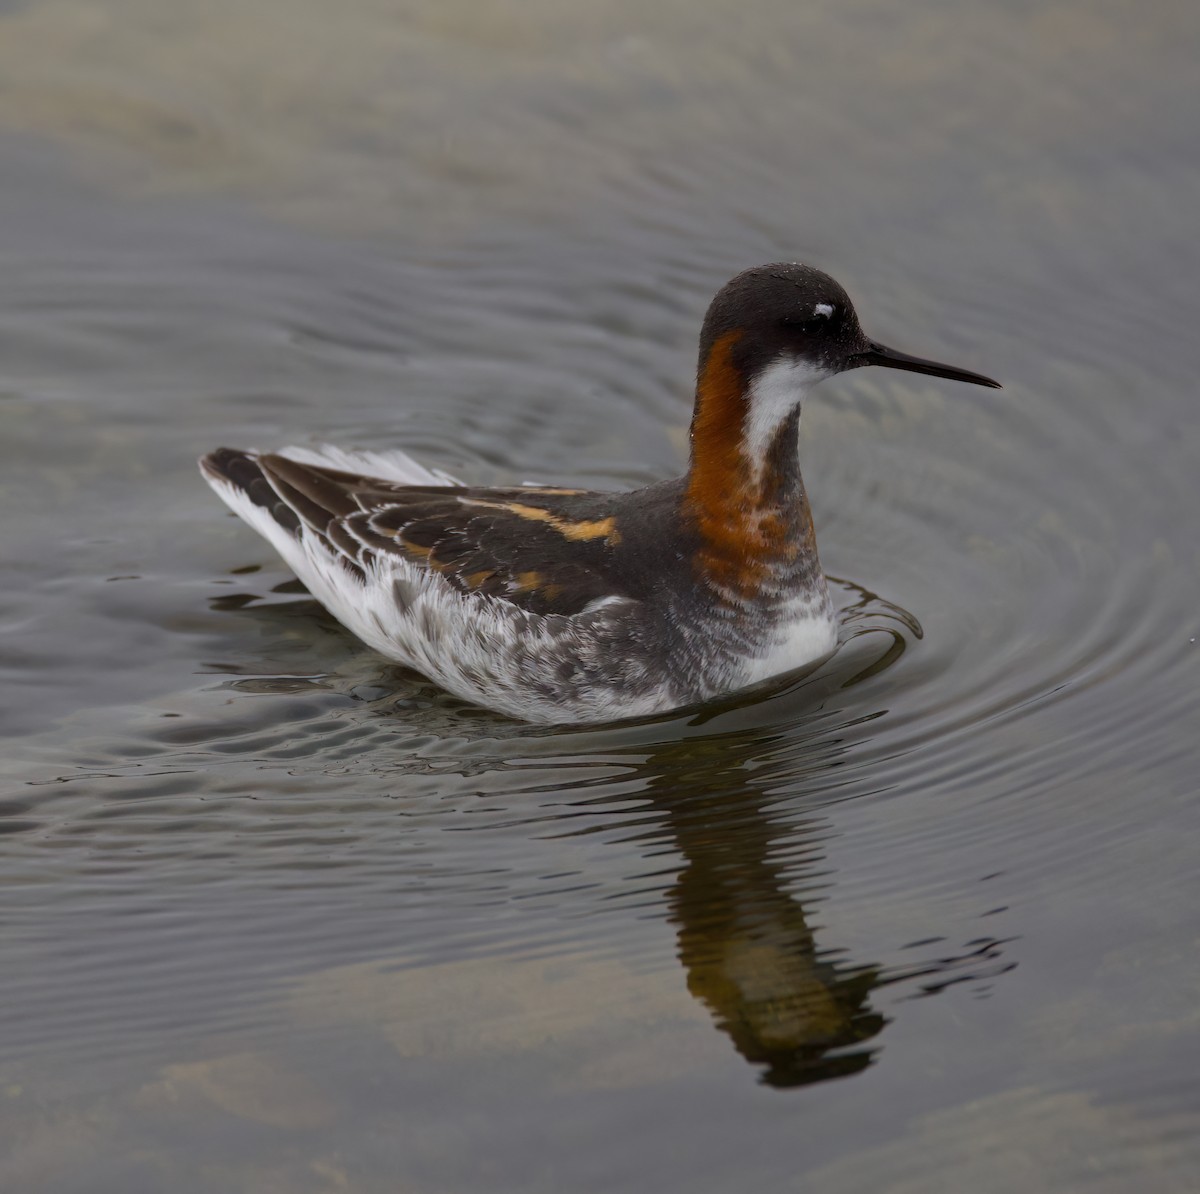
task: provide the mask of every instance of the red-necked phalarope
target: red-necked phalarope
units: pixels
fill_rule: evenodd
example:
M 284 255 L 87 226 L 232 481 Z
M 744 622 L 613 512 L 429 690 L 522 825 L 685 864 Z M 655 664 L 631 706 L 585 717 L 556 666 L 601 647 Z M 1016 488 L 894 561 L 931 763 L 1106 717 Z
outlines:
M 364 642 L 467 700 L 528 721 L 555 723 L 610 721 L 658 713 L 733 692 L 821 659 L 834 649 L 836 626 L 798 461 L 799 408 L 809 386 L 845 370 L 873 364 L 998 388 L 988 377 L 894 351 L 866 338 L 844 288 L 821 271 L 800 264 L 772 264 L 749 270 L 732 279 L 712 301 L 702 328 L 688 473 L 626 494 L 529 487 L 490 489 L 467 487 L 400 454 L 288 448 L 274 454 L 220 448 L 200 461 L 204 476 L 227 504 L 268 539 L 317 600 Z

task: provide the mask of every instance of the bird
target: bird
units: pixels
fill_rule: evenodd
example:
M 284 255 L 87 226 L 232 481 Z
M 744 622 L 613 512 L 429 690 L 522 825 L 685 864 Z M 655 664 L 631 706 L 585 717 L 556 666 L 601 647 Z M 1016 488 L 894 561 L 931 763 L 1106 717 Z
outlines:
M 844 287 L 823 271 L 800 263 L 772 263 L 740 272 L 716 294 L 702 323 L 687 473 L 624 493 L 527 485 L 475 488 L 398 452 L 354 451 L 328 446 L 267 452 L 220 448 L 200 459 L 202 475 L 229 507 L 267 539 L 316 600 L 364 643 L 466 701 L 519 720 L 552 725 L 616 722 L 701 705 L 819 662 L 837 647 L 837 624 L 799 465 L 799 421 L 805 394 L 821 380 L 863 366 L 880 366 L 999 389 L 990 377 L 896 351 L 867 337 Z

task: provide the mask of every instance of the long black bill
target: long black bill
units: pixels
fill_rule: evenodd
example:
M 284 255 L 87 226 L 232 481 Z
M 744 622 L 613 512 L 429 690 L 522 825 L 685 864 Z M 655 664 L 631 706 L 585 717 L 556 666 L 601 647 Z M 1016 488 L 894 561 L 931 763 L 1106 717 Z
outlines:
M 855 365 L 873 365 L 914 372 L 994 388 L 1001 388 L 1000 383 L 983 375 L 903 353 L 874 342 L 869 342 L 868 350 L 854 357 Z

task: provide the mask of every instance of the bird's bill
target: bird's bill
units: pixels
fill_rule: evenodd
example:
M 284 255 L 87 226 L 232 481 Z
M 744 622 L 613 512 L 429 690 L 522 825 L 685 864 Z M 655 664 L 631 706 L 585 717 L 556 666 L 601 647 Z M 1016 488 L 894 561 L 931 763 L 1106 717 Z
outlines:
M 872 341 L 868 343 L 868 349 L 853 358 L 853 367 L 872 365 L 914 372 L 994 388 L 1001 388 L 1000 383 L 983 375 L 907 354 Z

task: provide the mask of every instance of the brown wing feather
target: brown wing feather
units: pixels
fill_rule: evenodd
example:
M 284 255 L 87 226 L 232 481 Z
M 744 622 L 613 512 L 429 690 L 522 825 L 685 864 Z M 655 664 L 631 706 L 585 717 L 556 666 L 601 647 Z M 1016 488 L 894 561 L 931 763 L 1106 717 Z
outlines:
M 619 520 L 608 510 L 609 496 L 572 490 L 524 488 L 503 490 L 450 487 L 408 487 L 265 454 L 257 462 L 270 486 L 307 527 L 322 537 L 347 565 L 361 573 L 378 558 L 394 556 L 438 574 L 459 591 L 499 598 L 538 614 L 575 614 L 600 597 L 626 595 L 611 573 L 612 550 L 622 541 Z

